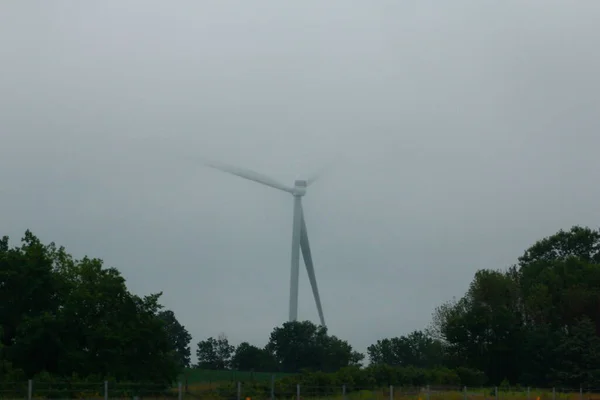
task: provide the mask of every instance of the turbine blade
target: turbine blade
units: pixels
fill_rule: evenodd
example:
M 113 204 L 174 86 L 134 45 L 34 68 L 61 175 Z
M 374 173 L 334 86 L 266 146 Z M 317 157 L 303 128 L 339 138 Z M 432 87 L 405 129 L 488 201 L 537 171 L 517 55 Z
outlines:
M 323 170 L 319 170 L 318 172 L 314 174 L 306 180 L 306 183 L 307 187 L 311 185 L 311 184 L 315 182 L 321 177 Z
M 320 320 L 322 326 L 326 326 L 318 288 L 309 242 L 304 215 L 302 207 L 301 208 L 302 213 L 301 222 L 301 230 L 300 245 L 303 257 L 306 267 L 309 279 L 315 300 Z
M 306 180 L 308 186 L 315 182 L 323 176 L 331 167 L 333 163 L 334 162 L 329 163 L 318 170 Z
M 209 167 L 228 173 L 235 175 L 242 178 L 246 179 L 277 189 L 291 193 L 293 193 L 293 189 L 286 186 L 280 183 L 269 177 L 251 170 L 245 169 L 238 167 L 221 163 L 211 162 L 205 162 L 204 164 Z

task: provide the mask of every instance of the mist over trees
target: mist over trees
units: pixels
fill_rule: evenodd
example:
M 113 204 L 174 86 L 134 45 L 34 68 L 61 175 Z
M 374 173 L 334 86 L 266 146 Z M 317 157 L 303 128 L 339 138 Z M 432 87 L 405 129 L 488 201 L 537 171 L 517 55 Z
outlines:
M 248 342 L 237 345 L 230 344 L 225 334 L 199 341 L 194 348 L 198 361 L 194 368 L 290 373 L 284 380 L 291 385 L 295 382 L 314 385 L 345 384 L 366 387 L 393 385 L 458 384 L 467 386 L 509 384 L 573 387 L 600 386 L 600 231 L 582 227 L 574 227 L 538 241 L 525 251 L 515 264 L 505 270 L 477 270 L 466 294 L 436 307 L 430 327 L 403 335 L 392 334 L 387 338 L 375 338 L 365 355 L 356 352 L 348 342 L 332 334 L 325 328 L 307 321 L 287 322 L 273 329 L 264 348 Z M 18 381 L 44 374 L 65 378 L 74 376 L 131 381 L 174 382 L 185 367 L 191 366 L 190 335 L 173 312 L 160 306 L 160 293 L 140 297 L 129 291 L 117 269 L 104 267 L 101 260 L 84 257 L 79 261 L 52 243 L 45 245 L 27 230 L 20 246 L 10 247 L 8 237 L 0 239 L 0 381 Z

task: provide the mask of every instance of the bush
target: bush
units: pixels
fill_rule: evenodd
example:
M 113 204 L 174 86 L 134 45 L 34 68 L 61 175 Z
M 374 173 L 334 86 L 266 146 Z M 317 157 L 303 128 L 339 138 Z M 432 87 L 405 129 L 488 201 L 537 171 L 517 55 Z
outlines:
M 463 367 L 459 367 L 455 370 L 459 378 L 460 382 L 462 386 L 473 387 L 479 387 L 483 386 L 487 383 L 487 379 L 485 375 L 482 371 L 477 370 Z
M 276 390 L 279 392 L 294 393 L 297 384 L 318 390 L 345 385 L 348 392 L 364 389 L 384 388 L 390 385 L 409 387 L 421 387 L 427 385 L 451 385 L 482 386 L 485 382 L 485 375 L 480 371 L 464 368 L 459 368 L 455 370 L 445 368 L 425 369 L 413 367 L 394 367 L 387 365 L 373 365 L 365 368 L 353 367 L 347 367 L 333 373 L 303 371 L 302 373 L 285 377 L 276 381 Z

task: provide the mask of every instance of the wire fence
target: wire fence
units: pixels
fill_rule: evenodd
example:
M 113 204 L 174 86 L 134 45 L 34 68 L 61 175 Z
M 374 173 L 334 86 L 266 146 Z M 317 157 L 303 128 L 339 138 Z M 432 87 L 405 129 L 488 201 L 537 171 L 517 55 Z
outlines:
M 426 386 L 422 387 L 400 386 L 389 386 L 382 388 L 359 387 L 350 385 L 326 386 L 296 385 L 291 387 L 278 385 L 273 382 L 269 385 L 238 382 L 234 385 L 204 387 L 200 385 L 192 385 L 184 389 L 183 396 L 187 396 L 197 399 L 250 400 L 384 400 L 600 400 L 600 389 L 596 390 L 581 388 L 577 389 L 549 388 L 544 389 L 532 388 L 512 388 L 484 387 L 474 388 L 454 386 Z
M 480 400 L 600 400 L 600 389 L 594 390 L 590 388 L 569 389 L 557 388 L 544 389 L 526 388 L 475 388 L 451 386 L 426 386 L 422 387 L 392 386 L 377 389 L 347 385 L 332 386 L 284 385 L 276 384 L 274 379 L 269 383 L 252 383 L 198 384 L 189 385 L 181 383 L 174 387 L 166 387 L 162 385 L 106 382 L 90 383 L 56 382 L 35 382 L 31 380 L 24 382 L 0 382 L 0 399 L 42 400 L 47 399 L 126 400 L 302 400 Z
M 178 387 L 173 388 L 158 384 L 138 383 L 131 383 L 93 382 L 89 383 L 59 382 L 38 382 L 31 380 L 24 382 L 0 382 L 0 399 L 19 399 L 32 400 L 55 399 L 87 399 L 91 400 L 146 399 L 183 400 L 183 390 L 180 383 Z

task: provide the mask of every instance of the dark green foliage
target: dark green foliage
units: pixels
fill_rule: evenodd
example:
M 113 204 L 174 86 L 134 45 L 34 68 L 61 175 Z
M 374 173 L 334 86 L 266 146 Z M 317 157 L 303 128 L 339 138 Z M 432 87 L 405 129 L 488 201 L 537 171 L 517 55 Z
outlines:
M 364 358 L 362 354 L 355 352 L 347 342 L 327 333 L 327 328 L 316 325 L 309 321 L 287 322 L 280 327 L 276 327 L 271 334 L 266 350 L 273 354 L 282 372 L 298 372 L 304 370 L 331 372 L 350 365 L 357 365 Z
M 433 338 L 422 331 L 414 331 L 408 335 L 389 339 L 378 340 L 376 344 L 369 346 L 367 350 L 371 364 L 385 364 L 395 366 L 412 366 L 422 368 L 431 368 L 443 365 L 443 351 L 442 342 Z
M 109 377 L 122 381 L 147 381 L 168 384 L 176 378 L 182 363 L 174 354 L 185 347 L 186 336 L 175 340 L 165 327 L 165 315 L 161 316 L 160 294 L 140 297 L 128 292 L 124 279 L 116 269 L 103 267 L 102 260 L 86 258 L 75 260 L 62 248 L 57 248 L 54 244 L 44 245 L 31 232 L 27 231 L 20 247 L 10 248 L 6 237 L 0 241 L 0 323 L 2 327 L 0 338 L 0 377 L 13 379 L 40 376 L 48 380 L 72 377 L 75 372 L 81 377 L 97 376 L 100 381 Z M 177 323 L 172 315 L 170 325 Z
M 278 367 L 277 361 L 273 354 L 266 350 L 252 345 L 246 342 L 242 342 L 235 350 L 231 362 L 231 367 L 235 370 L 265 372 L 276 371 Z
M 207 339 L 198 343 L 196 354 L 198 358 L 198 367 L 201 368 L 217 370 L 222 370 L 229 369 L 231 364 L 231 360 L 235 347 L 229 344 L 227 337 L 223 333 L 216 339 L 210 337 Z
M 484 371 L 492 383 L 499 384 L 504 381 L 515 384 L 547 386 L 552 385 L 571 387 L 600 385 L 600 251 L 600 231 L 574 226 L 570 231 L 561 231 L 536 243 L 524 252 L 518 263 L 505 272 L 486 270 L 478 271 L 467 293 L 461 299 L 443 305 L 436 310 L 432 332 L 443 342 L 448 365 L 472 368 Z
M 390 385 L 398 387 L 422 387 L 428 384 L 442 386 L 454 386 L 465 385 L 467 381 L 462 381 L 457 371 L 444 368 L 426 369 L 411 367 L 393 367 L 385 365 L 375 365 L 364 368 L 355 366 L 343 368 L 336 372 L 328 373 L 320 371 L 304 371 L 298 374 L 289 375 L 275 381 L 275 392 L 280 394 L 285 393 L 290 395 L 296 392 L 296 385 L 300 384 L 314 396 L 335 394 L 339 395 L 340 388 L 345 385 L 347 393 L 363 390 L 370 390 L 386 388 Z M 253 382 L 245 382 L 243 386 L 244 396 L 264 396 L 269 394 L 271 386 L 269 381 L 257 381 Z M 235 393 L 235 382 L 219 388 L 220 394 L 225 395 Z M 472 376 L 476 375 L 477 371 L 471 371 Z
M 205 383 L 240 382 L 270 382 L 272 378 L 279 379 L 289 374 L 278 372 L 273 372 L 274 370 L 263 372 L 248 370 L 214 370 L 194 368 L 185 369 L 185 370 L 180 379 L 183 382 L 187 382 L 188 384 Z
M 191 336 L 184 326 L 179 323 L 173 311 L 169 310 L 163 310 L 158 313 L 159 318 L 163 321 L 165 330 L 169 339 L 169 342 L 174 345 L 174 353 L 177 363 L 180 367 L 190 367 L 190 357 L 191 353 L 189 344 L 192 338 Z

